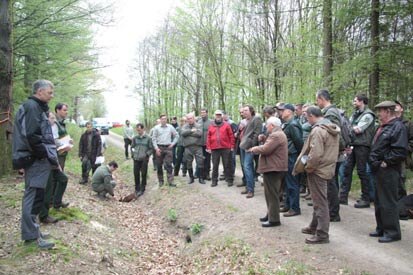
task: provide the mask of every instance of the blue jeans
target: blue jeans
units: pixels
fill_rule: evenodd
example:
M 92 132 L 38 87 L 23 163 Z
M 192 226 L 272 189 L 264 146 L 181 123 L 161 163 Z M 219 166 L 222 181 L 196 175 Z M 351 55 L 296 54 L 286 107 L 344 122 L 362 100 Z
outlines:
M 374 201 L 375 197 L 375 180 L 369 164 L 367 162 L 366 167 L 366 172 L 369 178 L 369 198 Z
M 298 177 L 296 176 L 292 176 L 292 172 L 297 158 L 297 154 L 292 154 L 288 156 L 288 172 L 285 179 L 286 183 L 287 191 L 287 198 L 285 207 L 293 210 L 296 212 L 300 212 L 299 197 L 299 184 Z
M 254 155 L 255 154 L 251 153 L 244 151 L 246 150 L 240 149 L 241 157 L 243 161 L 244 176 L 245 176 L 247 191 L 253 193 L 254 191 L 255 184 L 254 177 Z

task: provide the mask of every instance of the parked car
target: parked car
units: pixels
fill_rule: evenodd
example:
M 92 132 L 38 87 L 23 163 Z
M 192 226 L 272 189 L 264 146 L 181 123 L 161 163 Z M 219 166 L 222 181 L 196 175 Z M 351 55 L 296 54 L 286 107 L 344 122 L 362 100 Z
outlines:
M 108 120 L 107 118 L 101 118 L 97 117 L 99 118 L 94 118 L 92 119 L 93 127 L 95 128 L 99 128 L 101 132 L 102 135 L 108 135 L 109 133 L 109 129 L 111 128 L 111 124 Z
M 113 129 L 114 128 L 118 128 L 123 127 L 123 124 L 119 122 L 112 122 Z

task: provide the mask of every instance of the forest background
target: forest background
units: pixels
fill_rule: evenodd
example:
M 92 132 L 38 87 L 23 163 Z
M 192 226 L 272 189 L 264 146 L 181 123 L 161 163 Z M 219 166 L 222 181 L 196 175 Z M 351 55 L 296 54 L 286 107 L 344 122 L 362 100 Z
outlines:
M 407 116 L 411 118 L 413 77 L 413 0 L 407 0 L 245 0 L 183 0 L 171 11 L 157 31 L 136 45 L 136 54 L 131 60 L 130 76 L 136 84 L 130 88 L 140 96 L 142 111 L 138 119 L 150 127 L 161 113 L 179 116 L 192 111 L 198 114 L 200 108 L 224 109 L 237 120 L 238 108 L 243 104 L 251 104 L 258 110 L 267 105 L 274 105 L 279 101 L 295 103 L 314 102 L 315 92 L 322 87 L 328 88 L 333 95 L 335 103 L 350 115 L 355 94 L 364 93 L 370 97 L 370 108 L 382 100 L 399 99 L 404 105 Z M 106 114 L 102 93 L 111 87 L 98 70 L 107 65 L 98 63 L 99 50 L 93 43 L 94 27 L 112 23 L 111 4 L 105 1 L 79 0 L 1 0 L 0 9 L 0 151 L 5 152 L 0 162 L 0 175 L 10 169 L 12 120 L 15 109 L 31 92 L 31 83 L 38 78 L 50 79 L 56 86 L 56 96 L 49 106 L 65 101 L 71 108 L 71 117 L 76 121 L 80 114 L 87 118 Z

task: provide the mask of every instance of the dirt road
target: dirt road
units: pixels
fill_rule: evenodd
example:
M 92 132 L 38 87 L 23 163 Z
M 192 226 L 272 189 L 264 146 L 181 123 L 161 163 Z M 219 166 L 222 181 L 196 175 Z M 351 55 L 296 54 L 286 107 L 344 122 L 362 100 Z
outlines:
M 202 220 L 207 226 L 205 233 L 205 238 L 224 233 L 230 232 L 249 243 L 254 250 L 265 255 L 271 261 L 278 261 L 288 258 L 292 258 L 314 268 L 316 274 L 413 274 L 413 262 L 412 258 L 413 244 L 413 227 L 412 220 L 406 221 L 400 221 L 402 232 L 402 241 L 386 244 L 379 244 L 376 238 L 370 238 L 367 234 L 375 229 L 374 208 L 364 209 L 356 209 L 352 206 L 354 202 L 349 200 L 349 206 L 341 206 L 341 222 L 330 224 L 330 243 L 322 245 L 307 245 L 303 243 L 307 236 L 300 233 L 300 229 L 308 225 L 312 212 L 312 207 L 307 206 L 305 201 L 301 200 L 302 215 L 288 218 L 281 217 L 282 226 L 274 228 L 262 228 L 258 220 L 266 211 L 265 200 L 262 186 L 257 183 L 255 197 L 251 200 L 240 194 L 241 189 L 236 187 L 228 187 L 221 182 L 216 188 L 211 188 L 208 181 L 206 185 L 195 184 L 187 185 L 184 178 L 178 176 L 176 180 L 179 184 L 177 192 L 181 189 L 185 191 L 191 188 L 195 193 L 202 194 L 203 199 L 208 198 L 212 204 L 232 209 L 232 213 L 222 217 L 219 208 L 211 206 L 206 202 L 201 211 L 197 208 L 192 209 L 188 216 Z M 123 147 L 123 141 L 121 137 L 111 133 L 107 140 L 113 146 Z M 150 188 L 157 189 L 156 181 L 152 181 Z M 240 178 L 240 171 L 237 171 L 237 182 Z M 156 178 L 152 174 L 152 179 Z

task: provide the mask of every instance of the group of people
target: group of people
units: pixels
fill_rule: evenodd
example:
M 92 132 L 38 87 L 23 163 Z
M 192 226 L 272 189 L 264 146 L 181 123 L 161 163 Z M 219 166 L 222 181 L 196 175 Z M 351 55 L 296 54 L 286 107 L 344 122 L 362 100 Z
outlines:
M 39 248 L 48 249 L 53 247 L 54 243 L 47 240 L 50 236 L 46 233 L 40 231 L 39 221 L 43 223 L 57 223 L 57 219 L 49 215 L 50 206 L 57 210 L 68 207 L 70 203 L 62 201 L 69 180 L 64 171 L 66 158 L 73 145 L 73 141 L 67 131 L 65 121 L 68 114 L 68 105 L 64 103 L 56 104 L 54 112 L 50 111 L 48 104 L 54 95 L 54 84 L 48 80 L 38 80 L 33 83 L 32 94 L 18 109 L 15 116 L 13 132 L 12 157 L 13 167 L 23 173 L 25 178 L 25 189 L 22 201 L 21 234 L 23 239 L 27 244 L 35 242 Z M 113 188 L 115 184 L 112 174 L 118 167 L 117 163 L 112 161 L 107 165 L 99 167 L 96 163 L 96 158 L 101 155 L 101 139 L 97 130 L 92 128 L 92 124 L 88 123 L 86 132 L 82 135 L 79 145 L 79 154 L 82 164 L 82 184 L 87 182 L 90 169 L 93 169 L 92 187 L 101 197 L 109 193 L 113 196 Z
M 351 187 L 353 170 L 356 165 L 361 184 L 361 195 L 354 205 L 355 208 L 367 208 L 374 202 L 377 227 L 369 236 L 378 237 L 378 242 L 393 242 L 401 239 L 398 202 L 405 195 L 406 165 L 411 168 L 411 156 L 413 149 L 413 124 L 403 118 L 403 105 L 397 101 L 384 101 L 374 107 L 376 112 L 369 109 L 367 96 L 361 94 L 355 96 L 353 101 L 354 111 L 348 120 L 343 111 L 334 106 L 329 90 L 323 89 L 316 93 L 316 105 L 281 103 L 263 108 L 263 117 L 256 114 L 252 105 L 246 105 L 240 108 L 241 121 L 236 125 L 223 110 L 215 111 L 213 120 L 208 118 L 208 110 L 202 109 L 198 120 L 192 112 L 183 117 L 178 124 L 175 116 L 169 125 L 167 116 L 163 114 L 147 135 L 143 130 L 143 125 L 138 123 L 141 133 L 131 138 L 131 149 L 134 163 L 135 186 L 138 197 L 145 189 L 149 157 L 153 154 L 159 185 L 164 185 L 163 169 L 166 170 L 167 184 L 172 187 L 176 186 L 173 181 L 181 168 L 183 177 L 188 175 L 188 184 L 193 184 L 196 177 L 202 185 L 209 179 L 212 187 L 217 186 L 220 180 L 224 180 L 229 187 L 233 185 L 235 173 L 235 157 L 239 154 L 242 171 L 242 182 L 236 186 L 245 188 L 241 193 L 253 199 L 257 176 L 262 175 L 266 202 L 268 210 L 266 215 L 260 219 L 263 227 L 280 226 L 280 212 L 286 217 L 301 215 L 300 194 L 311 201 L 314 211 L 312 220 L 308 226 L 302 229 L 302 233 L 313 235 L 305 240 L 308 244 L 329 243 L 329 223 L 341 221 L 340 212 L 340 204 L 348 204 L 348 197 Z M 125 129 L 125 156 L 128 157 L 126 138 L 127 131 Z M 220 176 L 219 167 L 221 158 L 223 163 L 223 171 Z M 212 162 L 212 176 L 209 175 Z
M 340 221 L 340 204 L 347 204 L 352 181 L 352 172 L 355 166 L 361 182 L 361 196 L 353 207 L 365 208 L 374 202 L 377 227 L 369 236 L 378 237 L 379 242 L 393 242 L 401 239 L 399 220 L 398 201 L 406 195 L 405 181 L 407 168 L 411 168 L 411 154 L 413 150 L 413 123 L 403 118 L 403 105 L 397 101 L 385 101 L 375 106 L 375 113 L 368 108 L 368 98 L 364 95 L 356 95 L 353 101 L 354 112 L 348 121 L 343 111 L 333 105 L 329 90 L 321 89 L 316 94 L 316 105 L 281 103 L 263 108 L 262 118 L 250 104 L 240 108 L 240 123 L 234 123 L 224 111 L 216 110 L 213 119 L 209 119 L 207 109 L 201 109 L 199 119 L 191 112 L 179 120 L 174 116 L 169 124 L 167 114 L 162 114 L 148 133 L 142 123 L 137 123 L 134 129 L 127 120 L 124 128 L 125 158 L 132 156 L 136 197 L 143 195 L 146 187 L 149 158 L 153 155 L 159 186 L 175 187 L 174 178 L 181 170 L 182 176 L 188 176 L 187 184 L 193 184 L 197 178 L 201 185 L 211 180 L 211 187 L 216 187 L 221 180 L 229 187 L 233 186 L 236 168 L 236 156 L 239 154 L 243 180 L 236 186 L 245 188 L 241 193 L 249 199 L 253 198 L 258 175 L 262 175 L 267 212 L 260 220 L 263 227 L 281 226 L 280 213 L 287 217 L 300 215 L 300 192 L 312 200 L 313 216 L 308 226 L 302 229 L 302 233 L 311 235 L 305 243 L 314 244 L 329 242 L 329 223 Z M 60 208 L 68 207 L 69 203 L 62 201 L 68 179 L 64 172 L 65 160 L 73 142 L 67 132 L 65 122 L 68 110 L 68 104 L 58 103 L 55 108 L 55 113 L 49 111 L 48 103 L 53 96 L 55 86 L 48 80 L 38 80 L 33 85 L 33 95 L 17 110 L 14 127 L 13 150 L 13 164 L 15 168 L 24 170 L 25 180 L 21 223 L 22 239 L 29 243 L 35 240 L 40 248 L 53 248 L 53 243 L 46 241 L 47 236 L 40 231 L 37 216 L 44 224 L 58 221 L 48 214 L 49 207 Z M 103 155 L 102 141 L 98 130 L 89 121 L 79 141 L 79 157 L 82 164 L 82 175 L 81 184 L 87 184 L 92 169 L 92 187 L 99 197 L 113 196 L 116 183 L 113 173 L 119 166 L 114 160 L 103 166 L 99 160 Z M 219 174 L 221 158 L 224 170 Z M 166 183 L 162 171 L 166 169 Z

